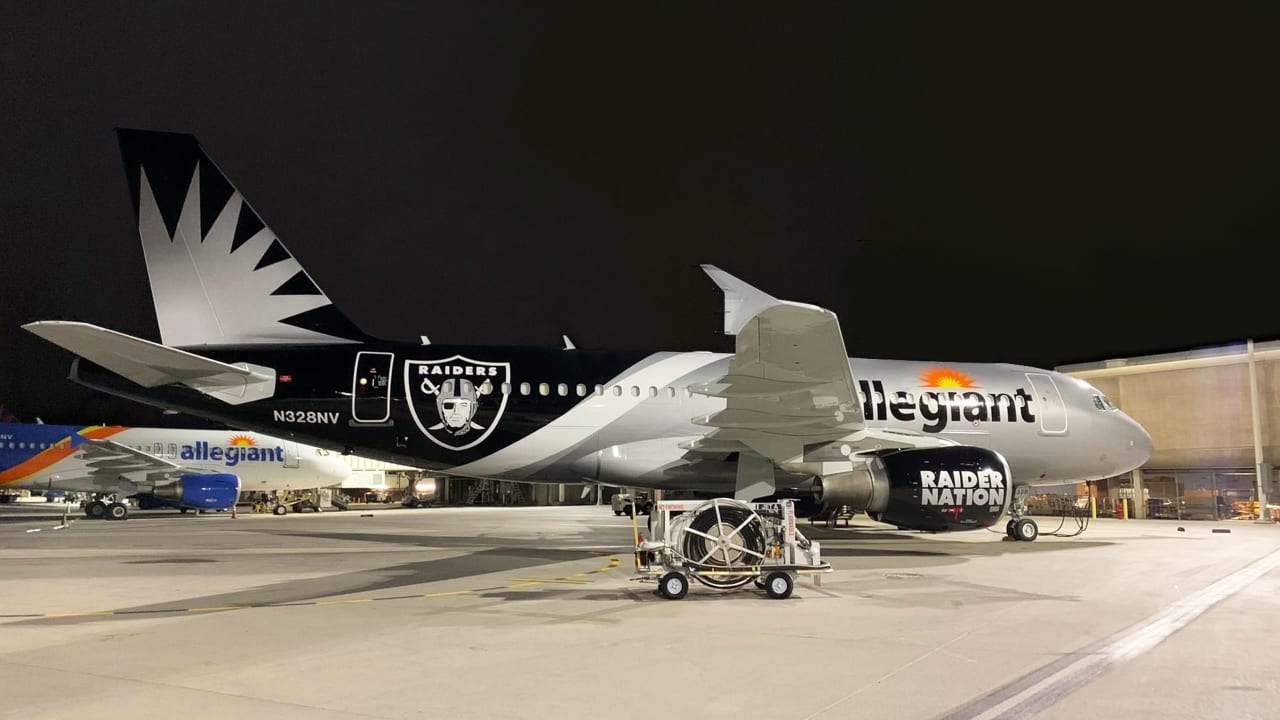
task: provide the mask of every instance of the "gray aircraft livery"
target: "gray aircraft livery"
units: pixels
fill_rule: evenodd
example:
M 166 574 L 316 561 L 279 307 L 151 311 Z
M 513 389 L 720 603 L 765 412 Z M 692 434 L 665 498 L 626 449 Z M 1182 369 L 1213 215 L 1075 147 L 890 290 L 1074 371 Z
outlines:
M 934 531 L 989 527 L 1007 512 L 1015 513 L 1005 529 L 1019 539 L 1034 540 L 1038 529 L 1013 504 L 1014 487 L 1102 479 L 1138 468 L 1153 449 L 1148 433 L 1088 383 L 1056 373 L 1018 365 L 849 359 L 835 313 L 819 307 L 775 298 L 713 266 L 702 266 L 724 293 L 724 332 L 735 337 L 735 352 L 625 352 L 562 348 L 520 348 L 399 344 L 368 337 L 342 315 L 190 135 L 118 129 L 161 336 L 160 344 L 81 322 L 41 321 L 23 327 L 75 354 L 70 378 L 100 391 L 262 432 L 463 477 L 546 482 L 582 482 L 731 494 L 740 499 L 791 497 L 859 510 L 899 527 Z

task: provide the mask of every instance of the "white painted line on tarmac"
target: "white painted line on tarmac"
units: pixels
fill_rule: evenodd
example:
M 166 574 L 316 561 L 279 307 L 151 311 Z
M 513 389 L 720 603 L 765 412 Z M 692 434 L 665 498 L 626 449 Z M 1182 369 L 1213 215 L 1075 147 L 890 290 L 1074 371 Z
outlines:
M 1232 596 L 1280 566 L 1280 551 L 1276 551 L 1176 602 L 1166 609 L 1117 633 L 1118 639 L 1106 639 L 1051 663 L 996 691 L 960 707 L 945 716 L 941 720 L 1021 720 L 1032 717 L 1086 683 L 1113 665 L 1135 658 L 1152 649 L 1215 605 Z

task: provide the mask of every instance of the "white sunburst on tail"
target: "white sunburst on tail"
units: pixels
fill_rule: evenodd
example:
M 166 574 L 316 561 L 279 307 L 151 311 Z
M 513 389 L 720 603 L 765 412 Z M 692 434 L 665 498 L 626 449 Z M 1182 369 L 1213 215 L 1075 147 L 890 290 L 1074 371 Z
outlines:
M 193 135 L 120 129 L 118 135 L 131 191 L 163 345 L 182 347 L 238 345 L 272 343 L 342 343 L 365 338 L 338 310 L 204 152 Z

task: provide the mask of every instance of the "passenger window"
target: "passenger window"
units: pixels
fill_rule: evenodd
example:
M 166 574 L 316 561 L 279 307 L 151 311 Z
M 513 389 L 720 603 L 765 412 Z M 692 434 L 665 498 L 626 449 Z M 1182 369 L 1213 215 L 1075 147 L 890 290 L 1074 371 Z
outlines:
M 568 388 L 567 384 L 563 383 L 559 383 L 557 386 L 557 393 L 560 397 L 564 397 L 568 395 Z
M 526 382 L 520 383 L 520 394 L 526 396 L 530 394 L 531 390 L 530 383 Z
M 657 388 L 654 386 L 649 386 L 648 391 L 649 397 L 657 397 Z
M 613 388 L 613 393 L 616 398 L 622 395 L 622 387 L 619 385 L 614 385 Z M 12 448 L 12 442 L 11 445 Z
M 604 393 L 604 386 L 597 384 L 595 388 L 594 392 L 596 396 L 602 396 Z
M 676 398 L 676 389 L 672 386 L 668 386 L 666 389 L 668 398 Z
M 575 389 L 577 396 L 581 397 L 585 397 L 587 393 L 586 385 L 582 384 L 577 384 Z
M 501 390 L 502 394 L 507 395 L 511 393 L 512 388 L 510 382 L 505 382 L 501 384 Z
M 178 458 L 177 445 L 174 443 L 168 443 L 168 449 L 167 456 L 170 458 Z
M 493 385 L 490 380 L 486 379 L 479 387 L 479 393 L 482 395 L 490 395 L 493 391 Z
M 539 384 L 538 389 L 540 395 L 545 397 L 549 395 L 550 391 L 549 384 L 544 382 Z
M 632 397 L 639 397 L 640 393 L 640 388 L 634 385 L 630 387 Z

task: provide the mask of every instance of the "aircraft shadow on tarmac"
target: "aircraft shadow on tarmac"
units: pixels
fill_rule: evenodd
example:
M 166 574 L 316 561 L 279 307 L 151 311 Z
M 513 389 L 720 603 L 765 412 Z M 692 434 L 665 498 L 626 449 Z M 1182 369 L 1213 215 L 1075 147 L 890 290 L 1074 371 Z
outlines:
M 65 625 L 144 617 L 149 615 L 164 616 L 194 608 L 249 606 L 281 606 L 309 604 L 314 601 L 341 595 L 374 593 L 430 583 L 461 579 L 490 573 L 529 570 L 542 566 L 603 556 L 589 551 L 527 548 L 491 548 L 452 557 L 394 564 L 316 578 L 283 581 L 232 592 L 187 598 L 177 601 L 115 609 L 113 615 L 98 615 L 33 618 L 12 623 L 30 625 Z M 379 599 L 422 598 L 421 591 L 401 596 L 383 596 Z M 468 588 L 476 592 L 498 588 Z
M 319 578 L 287 580 L 231 592 L 118 609 L 112 615 L 30 618 L 17 624 L 63 625 L 152 616 L 164 617 L 191 608 L 306 605 L 325 598 L 356 594 L 368 594 L 501 572 L 525 571 L 548 565 L 614 555 L 623 561 L 612 577 L 631 577 L 629 548 L 601 545 L 597 548 L 562 549 L 553 546 L 579 543 L 581 538 L 515 538 L 359 532 L 302 532 L 289 529 L 245 529 L 253 532 L 304 539 L 378 543 L 434 549 L 477 549 L 451 557 L 401 563 L 343 572 Z M 966 562 L 971 558 L 996 556 L 1008 553 L 1051 552 L 1085 549 L 1115 544 L 1078 539 L 1013 542 L 992 536 L 990 542 L 951 541 L 927 538 L 919 534 L 879 529 L 835 529 L 812 527 L 802 529 L 808 538 L 822 541 L 822 556 L 833 561 L 837 571 L 875 574 L 845 581 L 856 585 L 858 601 L 880 602 L 879 588 L 892 598 L 909 573 L 887 573 L 883 570 L 935 569 Z M 636 583 L 617 589 L 555 586 L 554 581 L 528 583 L 526 588 L 490 587 L 466 588 L 474 597 L 504 600 L 566 599 L 646 602 L 656 598 L 651 585 Z M 1071 600 L 1067 598 L 1041 598 L 1000 588 L 976 588 L 971 594 L 986 601 L 1038 599 Z M 201 557 L 204 550 L 187 557 L 121 561 L 135 565 L 217 563 L 217 558 Z M 912 602 L 955 604 L 957 584 L 950 581 L 947 593 L 914 593 Z M 760 594 L 749 589 L 726 593 L 700 588 L 689 599 L 756 598 Z M 379 597 L 380 600 L 422 598 L 421 591 L 401 596 Z M 902 598 L 886 601 L 900 607 Z

